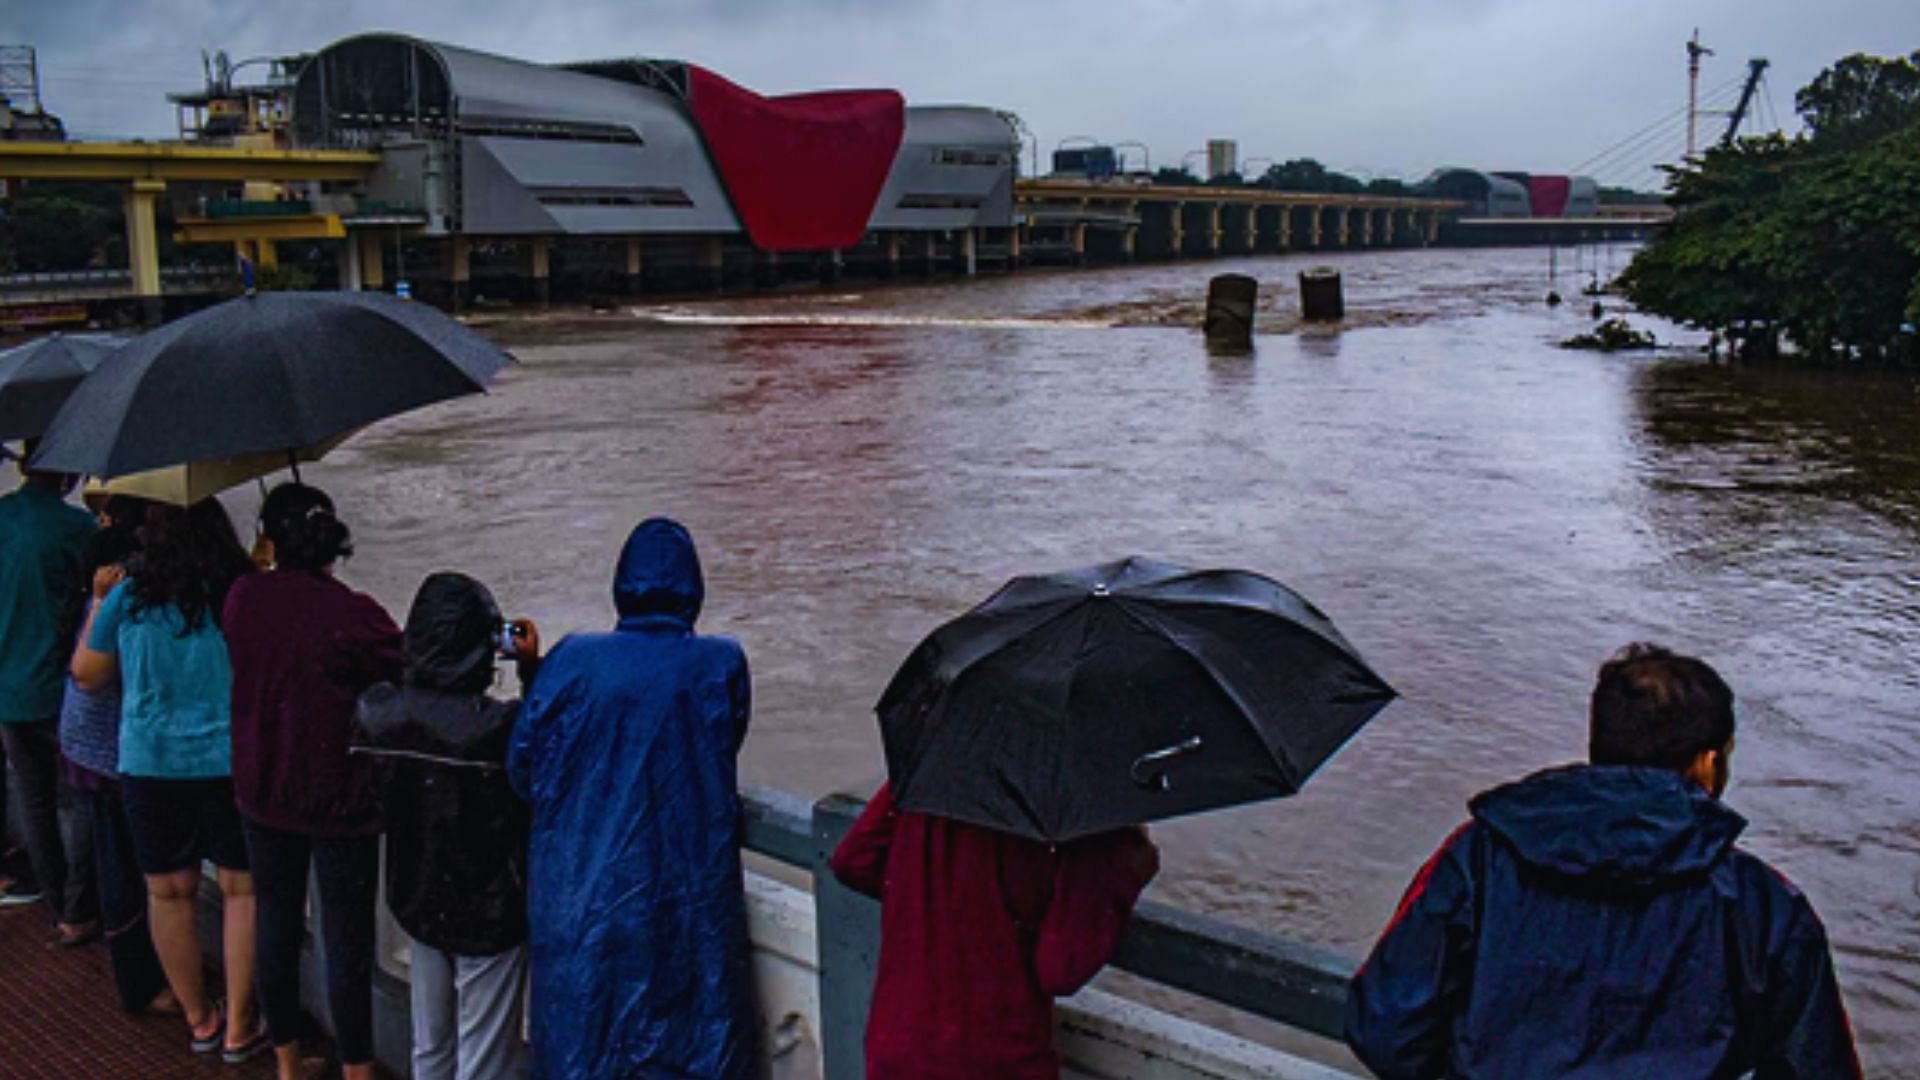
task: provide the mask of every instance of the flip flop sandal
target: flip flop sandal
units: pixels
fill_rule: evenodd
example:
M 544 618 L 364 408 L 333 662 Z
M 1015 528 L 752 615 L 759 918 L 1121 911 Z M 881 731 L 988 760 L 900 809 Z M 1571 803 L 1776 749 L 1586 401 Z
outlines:
M 225 1006 L 223 1001 L 214 1007 L 215 1023 L 209 1033 L 204 1035 L 190 1028 L 191 1048 L 194 1053 L 211 1053 L 222 1048 L 225 1034 Z
M 222 1059 L 226 1064 L 239 1065 L 251 1060 L 270 1050 L 273 1045 L 270 1033 L 265 1025 L 261 1024 L 256 1030 L 255 1034 L 240 1045 L 227 1045 L 222 1050 Z

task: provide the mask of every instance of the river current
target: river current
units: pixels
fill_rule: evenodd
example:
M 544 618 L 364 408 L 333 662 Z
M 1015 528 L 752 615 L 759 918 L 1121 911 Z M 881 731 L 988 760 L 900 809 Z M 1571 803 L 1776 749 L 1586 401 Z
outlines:
M 489 393 L 374 426 L 309 473 L 336 494 L 361 543 L 344 575 L 402 614 L 420 577 L 440 567 L 471 571 L 549 636 L 610 623 L 610 569 L 625 531 L 643 515 L 672 514 L 692 528 L 709 574 L 703 629 L 739 637 L 753 663 L 755 707 L 742 781 L 803 793 L 870 792 L 884 772 L 872 703 L 915 641 L 1013 576 L 1133 555 L 1267 572 L 1312 598 L 1402 695 L 1293 799 L 1156 826 L 1166 863 L 1156 897 L 1359 955 L 1372 942 L 1416 868 L 1482 788 L 1583 755 L 1586 700 L 1598 662 L 1623 642 L 1648 639 L 1709 659 L 1736 689 L 1741 727 L 1729 803 L 1752 821 L 1745 842 L 1804 887 L 1827 923 L 1871 1074 L 1920 1075 L 1920 392 L 1911 378 L 1735 369 L 1703 361 L 1697 334 L 1638 318 L 1673 346 L 1651 354 L 1594 355 L 1553 346 L 1591 323 L 1579 285 L 1624 263 L 1625 252 L 1560 253 L 1565 307 L 1547 308 L 1548 253 L 1528 250 L 1366 252 L 1320 259 L 1344 272 L 1350 318 L 1342 330 L 1297 325 L 1297 259 L 1227 261 L 792 293 L 501 318 L 486 328 L 521 359 Z M 1248 272 L 1262 281 L 1262 331 L 1253 356 L 1210 355 L 1194 327 L 1209 274 Z

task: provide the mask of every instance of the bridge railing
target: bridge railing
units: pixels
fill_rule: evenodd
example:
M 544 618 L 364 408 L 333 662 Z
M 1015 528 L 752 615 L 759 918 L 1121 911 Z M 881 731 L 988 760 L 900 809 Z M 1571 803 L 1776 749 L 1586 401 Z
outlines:
M 1152 901 L 1141 902 L 1113 965 L 1120 970 L 1327 1038 L 1339 1039 L 1353 960 L 1333 952 Z M 765 789 L 744 790 L 747 849 L 811 874 L 814 886 L 821 996 L 821 1039 L 827 1080 L 856 1080 L 863 1075 L 862 1041 L 879 949 L 879 904 L 840 885 L 829 870 L 828 859 L 863 807 L 861 800 L 837 795 L 812 803 L 789 793 Z

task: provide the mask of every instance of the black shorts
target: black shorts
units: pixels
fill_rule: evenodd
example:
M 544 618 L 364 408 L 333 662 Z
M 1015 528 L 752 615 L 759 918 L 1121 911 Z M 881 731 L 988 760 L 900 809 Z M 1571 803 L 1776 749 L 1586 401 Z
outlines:
M 231 778 L 195 779 L 169 779 L 122 776 L 122 798 L 129 820 L 136 862 L 143 875 L 166 874 L 197 867 L 204 858 L 222 869 L 246 871 L 249 865 L 241 821 L 235 801 Z

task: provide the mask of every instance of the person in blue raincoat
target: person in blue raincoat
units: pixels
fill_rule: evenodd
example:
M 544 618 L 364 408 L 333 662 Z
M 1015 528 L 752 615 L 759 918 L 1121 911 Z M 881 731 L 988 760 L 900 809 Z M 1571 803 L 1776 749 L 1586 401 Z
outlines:
M 691 535 L 675 521 L 655 517 L 636 526 L 623 549 L 613 588 L 620 621 L 612 633 L 572 635 L 553 649 L 527 695 L 508 751 L 509 780 L 532 810 L 529 898 L 533 1069 L 546 1078 L 737 1078 L 758 1070 L 741 866 L 736 757 L 746 733 L 750 708 L 747 660 L 736 641 L 693 632 L 705 590 Z

